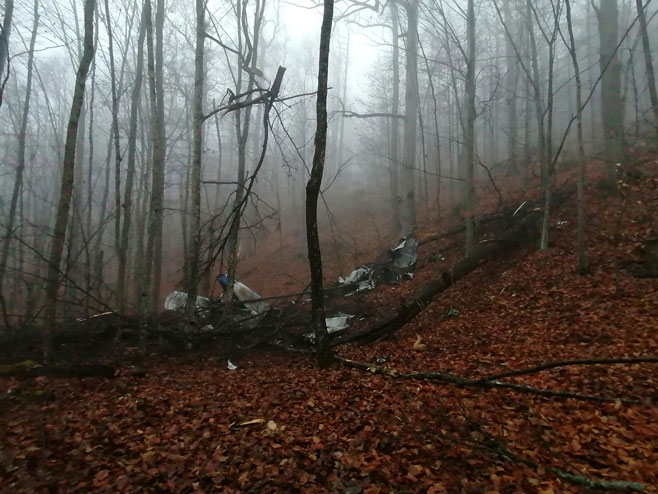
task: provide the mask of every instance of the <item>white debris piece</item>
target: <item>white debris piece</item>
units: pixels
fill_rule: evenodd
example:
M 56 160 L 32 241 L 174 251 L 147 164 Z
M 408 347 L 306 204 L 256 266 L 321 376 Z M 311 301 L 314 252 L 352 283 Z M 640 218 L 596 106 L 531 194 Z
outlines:
M 340 331 L 349 327 L 348 320 L 355 316 L 342 313 L 338 313 L 336 316 L 325 318 L 325 321 L 327 329 L 327 333 L 331 334 Z M 315 340 L 315 334 L 311 331 L 303 336 L 309 341 L 314 344 Z
M 326 318 L 325 320 L 328 333 L 333 333 L 345 329 L 349 327 L 348 320 L 354 316 L 342 313 L 335 315 L 337 316 Z
M 188 294 L 184 292 L 177 291 L 173 291 L 166 296 L 164 307 L 166 310 L 177 311 L 184 310 L 188 299 Z M 196 301 L 196 309 L 200 309 L 207 308 L 210 304 L 210 299 L 206 297 L 201 296 L 197 296 Z
M 361 292 L 371 290 L 375 288 L 375 281 L 372 279 L 373 271 L 372 267 L 363 266 L 353 270 L 347 278 L 339 277 L 339 283 L 347 285 L 355 285 L 356 287 L 354 291 L 346 295 L 346 296 L 355 294 Z
M 261 296 L 239 281 L 235 281 L 233 287 L 233 291 L 236 298 L 241 301 L 257 299 L 261 298 Z M 269 310 L 269 305 L 264 301 L 260 301 L 256 302 L 243 303 L 254 315 L 263 313 Z

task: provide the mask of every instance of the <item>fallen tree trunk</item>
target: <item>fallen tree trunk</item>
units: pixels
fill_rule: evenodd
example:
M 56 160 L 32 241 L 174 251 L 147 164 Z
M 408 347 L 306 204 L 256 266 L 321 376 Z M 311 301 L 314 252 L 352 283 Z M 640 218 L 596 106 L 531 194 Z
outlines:
M 523 244 L 539 237 L 539 222 L 543 210 L 536 208 L 534 203 L 526 206 L 527 213 L 516 218 L 511 216 L 512 225 L 497 238 L 480 244 L 471 257 L 463 259 L 449 270 L 443 272 L 439 278 L 431 281 L 422 287 L 411 297 L 405 301 L 396 314 L 383 318 L 368 329 L 337 336 L 332 341 L 332 345 L 336 346 L 351 342 L 358 341 L 365 344 L 381 340 L 397 330 L 413 319 L 417 315 L 439 294 L 445 291 L 456 282 L 472 272 L 485 262 L 499 257 L 514 250 Z M 567 187 L 553 196 L 553 207 L 557 206 L 562 203 L 569 194 L 573 192 L 574 187 Z

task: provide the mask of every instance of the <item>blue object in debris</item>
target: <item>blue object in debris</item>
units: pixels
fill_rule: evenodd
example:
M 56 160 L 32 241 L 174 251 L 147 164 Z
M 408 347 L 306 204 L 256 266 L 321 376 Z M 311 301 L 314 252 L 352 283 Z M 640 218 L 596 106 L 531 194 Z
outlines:
M 228 287 L 229 281 L 227 274 L 220 274 L 216 279 L 222 287 L 222 288 L 226 289 Z

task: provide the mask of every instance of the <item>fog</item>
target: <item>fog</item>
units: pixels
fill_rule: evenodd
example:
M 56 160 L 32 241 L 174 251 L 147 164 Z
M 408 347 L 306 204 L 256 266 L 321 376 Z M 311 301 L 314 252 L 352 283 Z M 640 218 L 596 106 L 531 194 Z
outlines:
M 169 290 L 177 288 L 208 295 L 217 291 L 213 277 L 224 272 L 240 273 L 240 261 L 258 254 L 258 246 L 304 229 L 305 188 L 313 160 L 322 2 L 263 0 L 189 2 L 154 0 L 150 19 L 142 23 L 142 11 L 151 4 L 124 0 L 4 0 L 1 47 L 3 92 L 0 110 L 0 231 L 2 238 L 0 284 L 4 325 L 41 323 L 48 277 L 55 288 L 58 318 L 111 310 L 133 313 L 155 311 Z M 321 236 L 326 236 L 352 215 L 378 210 L 382 231 L 400 236 L 413 232 L 419 216 L 462 215 L 467 224 L 478 215 L 478 195 L 493 182 L 513 175 L 542 192 L 552 187 L 551 176 L 560 171 L 576 171 L 579 158 L 578 121 L 582 117 L 582 143 L 587 157 L 614 166 L 640 137 L 656 131 L 658 102 L 652 100 L 650 63 L 658 45 L 655 3 L 645 3 L 646 37 L 643 41 L 636 2 L 608 0 L 570 4 L 575 48 L 572 58 L 566 1 L 481 0 L 473 3 L 474 46 L 470 46 L 466 1 L 424 0 L 417 6 L 418 40 L 415 63 L 408 61 L 409 18 L 417 2 L 341 1 L 335 3 L 329 68 L 328 137 L 320 210 Z M 75 150 L 71 202 L 64 214 L 62 255 L 52 257 L 66 179 L 67 131 L 74 119 L 78 124 L 71 147 Z M 79 115 L 74 115 L 76 76 L 84 60 L 85 8 L 94 10 L 91 18 L 93 55 L 85 78 Z M 285 67 L 280 90 L 267 109 L 278 68 Z M 201 135 L 198 175 L 195 166 L 195 125 L 200 120 Z M 203 11 L 201 58 L 198 50 L 199 4 Z M 579 67 L 581 105 L 579 109 L 574 59 Z M 163 173 L 164 184 L 157 185 L 158 169 Z M 199 95 L 202 115 L 194 108 Z

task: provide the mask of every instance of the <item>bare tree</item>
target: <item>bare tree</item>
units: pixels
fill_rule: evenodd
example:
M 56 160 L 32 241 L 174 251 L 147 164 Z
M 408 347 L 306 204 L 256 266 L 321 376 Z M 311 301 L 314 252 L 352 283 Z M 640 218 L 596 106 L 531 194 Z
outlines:
M 69 217 L 73 188 L 75 170 L 76 144 L 80 114 L 84 99 L 85 85 L 90 65 L 94 55 L 93 17 L 95 5 L 95 0 L 85 0 L 84 7 L 84 29 L 83 54 L 77 72 L 74 92 L 69 119 L 65 144 L 64 157 L 57 213 L 48 265 L 48 269 L 46 285 L 46 327 L 44 333 L 44 360 L 48 361 L 52 355 L 52 342 L 53 330 L 56 324 L 57 306 L 57 297 L 60 279 L 60 267 Z
M 238 261 L 238 239 L 240 227 L 243 200 L 245 196 L 246 172 L 246 150 L 249 134 L 252 106 L 248 105 L 243 112 L 239 108 L 235 113 L 235 125 L 238 148 L 238 171 L 237 184 L 232 213 L 234 217 L 230 229 L 228 243 L 228 271 L 229 283 L 226 291 L 227 299 L 232 301 L 233 293 L 233 287 Z M 243 0 L 236 7 L 238 15 L 239 30 L 238 43 L 238 62 L 240 66 L 237 77 L 236 86 L 236 95 L 242 92 L 243 69 L 248 72 L 248 82 L 245 94 L 249 94 L 254 90 L 259 51 L 258 51 L 261 27 L 265 6 L 265 0 L 257 0 L 254 15 L 253 38 L 251 38 L 248 27 L 247 12 L 247 1 Z M 227 314 L 232 310 L 232 304 L 227 304 L 226 308 Z M 245 45 L 243 53 L 243 41 Z
M 419 47 L 418 32 L 418 0 L 410 0 L 405 5 L 407 16 L 406 51 L 405 114 L 402 167 L 400 174 L 400 234 L 404 236 L 411 234 L 416 226 L 415 192 L 416 140 L 417 129 L 418 85 L 418 51 Z
M 8 45 L 13 15 L 14 4 L 14 0 L 5 0 L 5 7 L 4 18 L 0 33 L 0 108 L 2 105 L 4 88 L 7 78 L 5 75 L 5 66 L 8 60 L 9 53 L 8 50 Z
M 584 144 L 582 119 L 583 113 L 581 76 L 576 49 L 576 44 L 573 30 L 570 0 L 565 0 L 567 28 L 568 28 L 569 42 L 567 45 L 571 58 L 575 75 L 576 87 L 577 123 L 578 154 L 579 158 L 578 168 L 577 191 L 577 244 L 578 266 L 579 271 L 582 275 L 588 271 L 588 262 L 586 248 L 586 224 L 585 193 L 584 189 L 585 181 L 586 162 Z
M 309 263 L 311 275 L 312 309 L 312 322 L 319 365 L 324 367 L 331 363 L 333 356 L 326 326 L 323 296 L 323 273 L 317 221 L 317 205 L 323 174 L 326 150 L 327 130 L 327 101 L 329 57 L 334 4 L 333 0 L 324 0 L 324 9 L 320 40 L 318 81 L 317 102 L 316 108 L 317 118 L 313 163 L 310 177 L 306 187 L 306 226 Z M 415 120 L 415 105 L 412 111 Z
M 395 231 L 401 231 L 400 213 L 398 201 L 399 197 L 399 125 L 396 117 L 390 119 L 391 130 L 390 161 L 389 165 L 390 175 L 391 207 L 393 227 Z M 396 116 L 399 112 L 400 86 L 399 39 L 399 23 L 397 3 L 393 1 L 388 4 L 391 12 L 392 40 L 392 73 L 393 81 L 391 114 Z
M 640 34 L 642 42 L 646 74 L 650 100 L 654 116 L 654 125 L 658 137 L 658 96 L 655 79 L 651 49 L 649 37 L 647 29 L 647 24 L 645 8 L 641 0 L 636 0 L 636 5 L 639 23 Z
M 192 164 L 190 177 L 192 196 L 191 227 L 191 241 L 188 268 L 188 295 L 186 311 L 191 315 L 196 305 L 197 291 L 200 275 L 201 237 L 201 175 L 203 144 L 203 105 L 204 83 L 204 52 L 205 30 L 205 11 L 206 5 L 204 0 L 196 0 L 196 30 L 194 86 L 193 107 L 193 131 Z
M 10 249 L 10 245 L 14 232 L 19 197 L 22 193 L 24 172 L 26 163 L 26 147 L 27 127 L 30 110 L 30 104 L 33 74 L 34 52 L 39 22 L 39 0 L 34 1 L 33 25 L 28 52 L 27 73 L 25 96 L 22 115 L 18 137 L 18 157 L 13 190 L 11 199 L 6 232 L 2 238 L 2 250 L 0 256 L 0 301 L 4 313 L 6 314 L 3 287 L 4 277 Z M 0 75 L 2 71 L 0 68 Z
M 600 0 L 599 8 L 592 4 L 597 16 L 600 42 L 599 50 L 601 73 L 601 85 L 602 121 L 606 167 L 606 178 L 609 184 L 613 184 L 616 177 L 616 165 L 622 161 L 624 152 L 623 143 L 623 105 L 621 91 L 621 64 L 618 54 L 618 9 L 617 0 Z
M 506 88 L 507 122 L 508 126 L 507 131 L 507 149 L 510 171 L 514 173 L 517 171 L 518 164 L 517 149 L 518 151 L 517 136 L 518 132 L 517 111 L 517 89 L 519 72 L 518 69 L 518 63 L 515 56 L 513 43 L 510 38 L 515 37 L 516 33 L 514 28 L 516 24 L 512 18 L 512 10 L 510 4 L 511 0 L 503 0 L 503 14 L 507 25 L 510 26 L 510 37 L 506 37 L 505 53 L 506 61 Z
M 106 26 L 108 37 L 109 67 L 110 75 L 112 106 L 112 134 L 114 146 L 115 168 L 115 225 L 114 234 L 115 246 L 119 260 L 119 270 L 123 267 L 125 273 L 126 255 L 126 251 L 122 249 L 121 242 L 121 158 L 119 126 L 119 97 L 117 91 L 117 86 L 114 53 L 114 41 L 112 23 L 109 5 L 109 0 L 104 0 Z M 117 291 L 120 307 L 123 303 L 124 297 L 124 276 L 119 272 L 117 287 Z
M 466 177 L 467 181 L 465 202 L 466 210 L 466 257 L 470 257 L 474 253 L 475 243 L 474 221 L 475 209 L 474 163 L 475 159 L 475 142 L 474 125 L 476 116 L 475 101 L 476 88 L 475 83 L 475 55 L 476 51 L 475 42 L 475 16 L 473 0 L 468 0 L 467 9 L 467 70 L 465 86 L 466 94 L 466 133 L 465 137 L 466 155 Z
M 163 51 L 164 0 L 157 0 L 156 7 L 154 37 L 150 14 L 147 20 L 148 67 L 150 86 L 151 123 L 152 149 L 152 178 L 146 258 L 145 288 L 150 286 L 149 303 L 149 311 L 154 318 L 158 313 L 162 271 L 163 219 L 166 140 L 164 110 Z
M 132 200 L 135 172 L 138 112 L 141 102 L 144 50 L 144 42 L 146 34 L 147 18 L 150 14 L 150 2 L 147 0 L 143 5 L 137 45 L 137 55 L 135 71 L 135 79 L 131 96 L 130 117 L 128 136 L 128 150 L 127 166 L 123 198 L 124 218 L 120 236 L 119 257 L 119 265 L 117 283 L 117 294 L 121 312 L 126 311 L 126 292 L 125 287 L 128 256 L 128 247 L 132 218 Z

